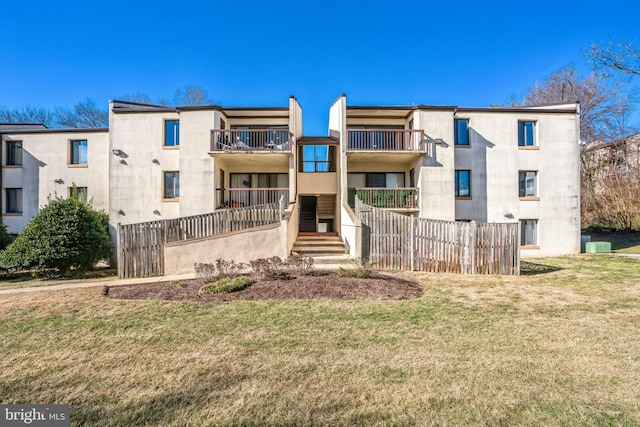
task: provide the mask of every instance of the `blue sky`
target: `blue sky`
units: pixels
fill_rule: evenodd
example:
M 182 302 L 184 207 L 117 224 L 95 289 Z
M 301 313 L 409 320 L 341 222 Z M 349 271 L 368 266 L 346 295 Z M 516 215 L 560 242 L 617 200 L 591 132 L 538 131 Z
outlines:
M 512 94 L 521 95 L 536 81 L 567 64 L 583 67 L 583 55 L 591 42 L 604 41 L 609 37 L 640 40 L 640 1 L 577 2 L 549 1 L 445 2 L 422 1 L 410 2 L 328 0 L 320 2 L 250 1 L 131 1 L 126 2 L 46 1 L 5 2 L 2 7 L 2 34 L 0 38 L 0 105 L 11 108 L 24 105 L 43 107 L 70 106 L 89 97 L 106 106 L 107 100 L 138 93 L 171 100 L 176 89 L 192 84 L 206 88 L 214 102 L 224 105 L 286 106 L 290 95 L 296 96 L 303 108 L 305 135 L 326 135 L 329 105 L 342 93 L 347 93 L 348 105 L 393 105 L 434 104 L 481 106 L 506 102 Z

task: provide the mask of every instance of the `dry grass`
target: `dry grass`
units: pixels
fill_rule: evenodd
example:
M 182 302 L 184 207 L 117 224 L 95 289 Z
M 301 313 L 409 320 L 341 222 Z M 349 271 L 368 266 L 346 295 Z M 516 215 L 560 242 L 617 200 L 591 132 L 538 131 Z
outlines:
M 529 425 L 640 425 L 640 261 L 607 256 L 580 256 L 534 261 L 529 274 L 518 277 L 468 277 L 428 274 L 417 275 L 425 286 L 425 297 L 412 301 L 292 301 L 234 302 L 210 304 L 146 301 L 117 301 L 101 297 L 99 288 L 2 296 L 0 307 L 0 398 L 2 402 L 70 403 L 73 425 L 167 425 Z

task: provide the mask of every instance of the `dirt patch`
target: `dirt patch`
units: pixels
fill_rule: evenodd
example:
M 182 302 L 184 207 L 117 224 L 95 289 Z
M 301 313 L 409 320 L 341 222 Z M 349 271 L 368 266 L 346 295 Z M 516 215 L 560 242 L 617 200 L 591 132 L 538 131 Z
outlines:
M 313 299 L 370 300 L 404 300 L 420 298 L 424 292 L 423 287 L 414 281 L 387 274 L 374 274 L 371 278 L 365 279 L 341 277 L 335 272 L 318 272 L 314 275 L 297 277 L 291 280 L 258 281 L 242 291 L 219 294 L 199 294 L 201 284 L 196 280 L 183 281 L 181 286 L 174 282 L 160 282 L 109 288 L 108 297 L 118 299 L 155 299 L 181 301 L 220 301 L 243 300 L 290 300 Z

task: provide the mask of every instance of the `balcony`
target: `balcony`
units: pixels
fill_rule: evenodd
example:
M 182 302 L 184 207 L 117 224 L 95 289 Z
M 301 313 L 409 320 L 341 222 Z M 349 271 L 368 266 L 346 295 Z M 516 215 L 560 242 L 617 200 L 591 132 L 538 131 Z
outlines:
M 218 204 L 218 208 L 232 208 L 252 206 L 271 203 L 278 203 L 281 197 L 283 197 L 284 206 L 288 205 L 289 201 L 289 188 L 229 188 L 224 190 L 216 189 L 216 200 Z
M 412 187 L 404 187 L 400 188 L 348 188 L 348 202 L 351 207 L 355 207 L 355 197 L 357 196 L 363 203 L 374 207 L 383 208 L 405 210 L 419 210 L 419 192 L 418 188 Z
M 426 152 L 425 135 L 423 130 L 395 129 L 384 129 L 348 129 L 348 151 L 381 151 L 404 152 Z
M 293 134 L 286 129 L 213 129 L 211 132 L 211 152 L 221 151 L 250 152 L 256 151 L 273 152 L 290 152 L 293 138 Z

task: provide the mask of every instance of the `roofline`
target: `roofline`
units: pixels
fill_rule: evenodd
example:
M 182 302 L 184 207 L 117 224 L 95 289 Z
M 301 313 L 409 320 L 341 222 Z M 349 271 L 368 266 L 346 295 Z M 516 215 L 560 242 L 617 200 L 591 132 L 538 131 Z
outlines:
M 110 128 L 47 128 L 47 129 L 15 130 L 1 131 L 2 135 L 15 134 L 27 134 L 50 133 L 89 133 L 108 132 Z
M 574 114 L 578 113 L 578 108 L 570 109 L 557 109 L 551 108 L 547 109 L 539 108 L 515 107 L 458 107 L 455 112 L 488 112 L 511 113 L 518 113 L 537 114 L 542 113 L 546 114 L 551 113 L 551 114 L 555 113 L 564 114 L 570 113 Z

